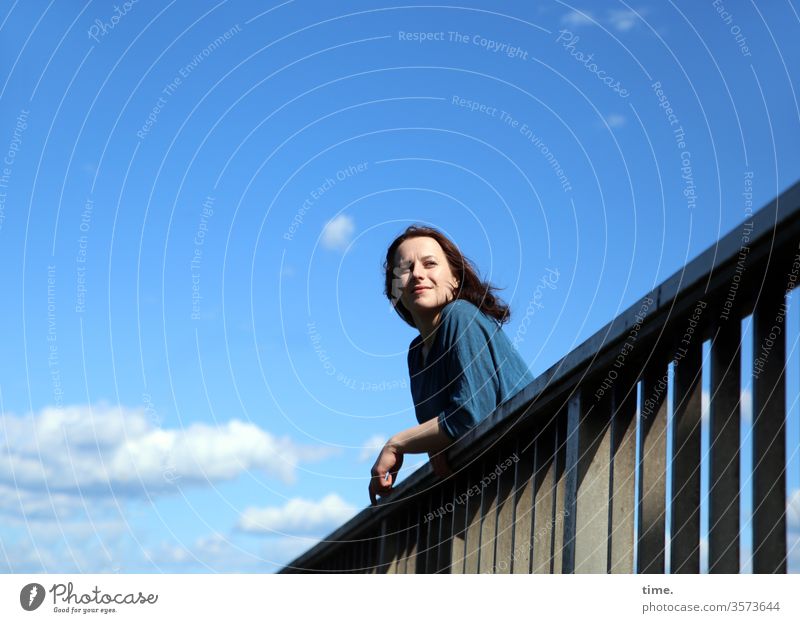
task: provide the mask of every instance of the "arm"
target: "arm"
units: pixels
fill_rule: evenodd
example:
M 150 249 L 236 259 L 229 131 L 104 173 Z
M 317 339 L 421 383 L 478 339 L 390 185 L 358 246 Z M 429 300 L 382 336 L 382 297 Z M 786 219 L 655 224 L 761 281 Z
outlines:
M 398 452 L 414 454 L 426 452 L 436 454 L 450 446 L 453 441 L 441 427 L 437 417 L 424 423 L 405 430 L 395 435 L 386 443 L 395 447 Z
M 390 493 L 402 463 L 404 454 L 409 453 L 413 454 L 427 452 L 430 456 L 432 465 L 437 475 L 442 476 L 448 475 L 450 471 L 445 458 L 444 451 L 453 441 L 440 426 L 438 417 L 424 423 L 405 430 L 391 437 L 386 443 L 372 469 L 369 490 L 371 504 L 376 505 L 376 496 L 384 496 Z
M 372 469 L 369 490 L 372 505 L 376 504 L 376 497 L 389 494 L 403 460 L 404 453 L 417 453 L 428 452 L 434 472 L 441 477 L 451 474 L 443 451 L 480 419 L 480 413 L 489 413 L 495 404 L 484 406 L 480 401 L 480 390 L 494 371 L 494 363 L 489 349 L 487 327 L 491 328 L 488 320 L 484 320 L 475 306 L 467 303 L 451 307 L 446 321 L 442 320 L 439 330 L 444 333 L 443 338 L 445 345 L 444 366 L 450 381 L 443 389 L 449 397 L 447 404 L 437 417 L 396 434 L 386 443 Z M 409 354 L 409 371 L 412 375 L 411 358 Z M 468 375 L 465 368 L 471 370 Z

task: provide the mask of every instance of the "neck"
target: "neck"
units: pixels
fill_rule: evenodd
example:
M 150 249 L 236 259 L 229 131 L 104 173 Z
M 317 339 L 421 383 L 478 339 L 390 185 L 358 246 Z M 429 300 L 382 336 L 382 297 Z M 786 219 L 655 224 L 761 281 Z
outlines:
M 419 330 L 426 348 L 428 351 L 431 347 L 436 334 L 436 330 L 441 320 L 441 310 L 438 310 L 433 316 L 421 316 L 411 312 L 416 326 Z

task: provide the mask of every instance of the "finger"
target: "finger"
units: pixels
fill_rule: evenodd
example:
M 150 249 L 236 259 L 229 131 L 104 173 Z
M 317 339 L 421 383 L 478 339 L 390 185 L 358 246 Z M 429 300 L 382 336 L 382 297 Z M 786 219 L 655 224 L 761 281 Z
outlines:
M 391 488 L 384 485 L 382 480 L 376 477 L 371 480 L 370 487 L 370 493 L 371 499 L 373 503 L 377 503 L 376 496 L 382 496 L 389 492 Z
M 383 487 L 377 486 L 370 489 L 370 495 L 371 501 L 373 505 L 377 503 L 377 498 L 382 498 L 391 493 L 391 487 Z
M 378 478 L 374 478 L 373 483 L 374 489 L 379 493 L 385 493 L 390 491 L 392 487 L 391 480 L 384 479 Z M 388 472 L 386 476 L 390 476 Z

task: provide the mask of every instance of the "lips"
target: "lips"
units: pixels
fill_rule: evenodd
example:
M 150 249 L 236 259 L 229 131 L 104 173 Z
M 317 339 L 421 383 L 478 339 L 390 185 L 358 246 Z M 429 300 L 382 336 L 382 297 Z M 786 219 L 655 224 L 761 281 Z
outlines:
M 418 287 L 413 290 L 414 294 L 417 294 L 422 292 L 428 289 L 431 289 L 428 287 Z

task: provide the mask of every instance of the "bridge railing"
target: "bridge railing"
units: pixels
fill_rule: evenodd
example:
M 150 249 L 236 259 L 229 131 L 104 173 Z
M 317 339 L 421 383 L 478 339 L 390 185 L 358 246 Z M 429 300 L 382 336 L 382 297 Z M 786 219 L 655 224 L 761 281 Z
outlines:
M 474 573 L 665 572 L 668 548 L 671 573 L 700 571 L 701 460 L 707 461 L 709 473 L 708 570 L 732 574 L 740 572 L 740 491 L 742 483 L 752 484 L 753 572 L 786 572 L 786 296 L 800 278 L 800 184 L 796 184 L 652 291 L 562 359 L 460 440 L 447 456 L 455 475 L 440 480 L 427 465 L 411 475 L 377 506 L 367 508 L 287 566 L 281 572 Z M 748 366 L 752 395 L 752 473 L 740 474 L 742 407 L 742 319 L 752 320 L 752 366 Z M 710 379 L 708 420 L 701 421 L 702 374 Z M 708 426 L 709 455 L 701 459 L 701 427 Z M 671 523 L 667 526 L 666 509 L 669 498 Z M 668 464 L 671 471 L 671 489 L 667 489 Z

